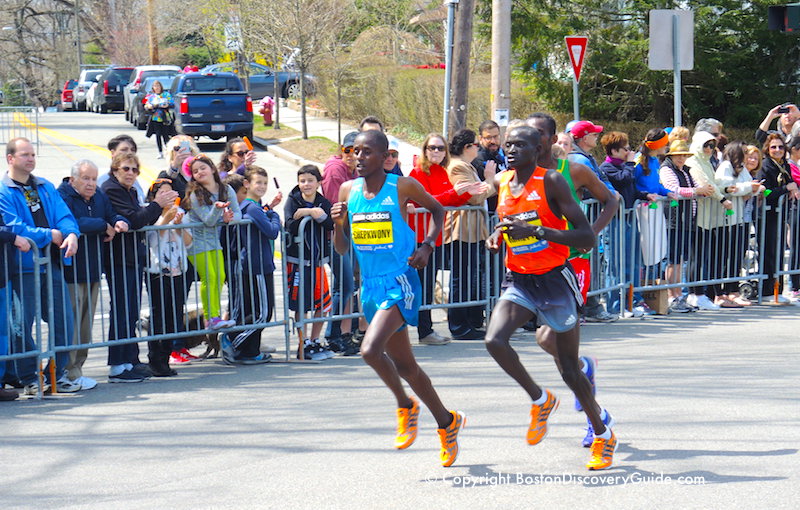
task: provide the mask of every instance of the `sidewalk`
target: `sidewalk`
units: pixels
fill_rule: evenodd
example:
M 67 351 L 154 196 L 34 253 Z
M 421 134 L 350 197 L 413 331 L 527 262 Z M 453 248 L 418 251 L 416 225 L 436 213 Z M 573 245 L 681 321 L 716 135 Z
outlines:
M 308 135 L 324 137 L 338 143 L 337 119 L 326 117 L 315 117 L 307 116 Z M 413 167 L 413 156 L 420 154 L 420 148 L 398 139 L 400 143 L 399 159 L 404 175 L 408 175 Z M 300 112 L 281 105 L 280 112 L 280 123 L 301 132 L 301 117 Z M 263 145 L 268 145 L 275 155 L 299 165 L 304 164 L 299 162 L 304 160 L 300 157 L 282 149 L 276 150 L 274 145 L 269 145 L 263 140 L 257 140 Z M 342 138 L 350 131 L 357 131 L 357 127 L 342 122 Z M 259 122 L 258 116 L 254 122 Z

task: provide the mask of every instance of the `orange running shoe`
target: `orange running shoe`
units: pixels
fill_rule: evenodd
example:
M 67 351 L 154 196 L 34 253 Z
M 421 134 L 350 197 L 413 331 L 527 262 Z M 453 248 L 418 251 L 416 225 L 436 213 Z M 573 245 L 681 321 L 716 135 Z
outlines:
M 437 429 L 441 444 L 440 459 L 443 467 L 449 467 L 454 463 L 457 457 L 459 450 L 457 439 L 458 434 L 462 428 L 466 425 L 466 416 L 462 413 L 455 411 L 450 411 L 453 416 L 451 424 L 445 429 Z
M 416 438 L 418 429 L 417 425 L 420 410 L 418 402 L 414 397 L 409 397 L 412 402 L 412 408 L 397 408 L 397 415 L 398 422 L 397 427 L 397 435 L 395 439 L 395 447 L 398 449 L 405 449 L 412 445 Z
M 602 470 L 611 467 L 614 453 L 617 447 L 617 439 L 612 430 L 610 439 L 604 439 L 595 437 L 591 447 L 591 456 L 590 461 L 586 465 L 589 470 Z
M 546 402 L 541 405 L 533 404 L 530 412 L 531 416 L 531 420 L 528 432 L 526 437 L 528 444 L 535 445 L 542 441 L 547 434 L 547 421 L 551 413 L 557 409 L 559 404 L 559 399 L 548 390 L 544 390 L 547 396 Z

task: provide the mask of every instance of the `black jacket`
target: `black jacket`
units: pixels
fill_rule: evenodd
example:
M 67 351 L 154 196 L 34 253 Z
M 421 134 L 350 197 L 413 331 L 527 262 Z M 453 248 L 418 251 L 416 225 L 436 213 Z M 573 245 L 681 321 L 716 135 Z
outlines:
M 317 222 L 312 219 L 310 225 L 306 227 L 303 244 L 304 248 L 304 262 L 307 266 L 313 257 L 312 247 L 318 246 L 317 260 L 314 261 L 316 266 L 324 264 L 331 255 L 331 250 L 329 236 L 334 227 L 333 221 L 330 216 L 332 204 L 319 193 L 316 193 L 312 207 L 321 207 L 327 216 L 323 221 Z M 296 220 L 292 217 L 298 209 L 308 207 L 298 186 L 294 187 L 289 196 L 284 209 L 285 229 L 290 238 L 287 244 L 287 262 L 299 263 L 300 245 L 294 240 L 298 237 L 300 225 L 303 219 Z
M 19 272 L 19 254 L 17 248 L 15 248 L 14 243 L 16 236 L 7 225 L 6 227 L 1 215 L 0 217 L 0 289 L 4 288 L 8 282 L 8 277 Z M 0 326 L 5 327 L 5 324 Z
M 635 165 L 633 162 L 623 162 L 620 166 L 608 161 L 604 161 L 600 166 L 600 171 L 605 173 L 612 185 L 620 194 L 623 198 L 625 208 L 632 208 L 636 200 L 647 200 L 647 193 L 639 190 L 636 186 L 634 173 Z
M 188 181 L 179 168 L 173 177 L 172 173 L 172 169 L 166 171 L 162 171 L 158 174 L 158 178 L 167 178 L 172 180 L 172 189 L 178 193 L 181 199 L 185 198 L 186 189 L 188 185 Z
M 779 198 L 788 192 L 787 185 L 793 182 L 791 175 L 791 170 L 788 162 L 784 161 L 782 168 L 769 157 L 764 157 L 762 167 L 757 177 L 758 180 L 764 180 L 763 184 L 767 190 L 772 191 L 766 198 L 766 203 L 774 208 L 768 213 L 775 214 L 775 208 L 778 204 Z
M 75 218 L 82 233 L 77 252 L 73 259 L 73 264 L 64 267 L 64 275 L 67 283 L 73 283 L 96 282 L 100 281 L 101 271 L 100 265 L 101 255 L 106 248 L 104 241 L 107 225 L 115 225 L 119 220 L 128 223 L 127 219 L 117 213 L 107 196 L 99 188 L 89 201 L 84 200 L 69 182 L 69 178 L 65 178 L 59 187 L 58 191 Z
M 485 176 L 484 174 L 486 162 L 490 160 L 495 161 L 496 165 L 497 165 L 496 172 L 497 173 L 507 170 L 508 167 L 505 154 L 501 148 L 493 153 L 482 146 L 479 146 L 478 154 L 471 164 L 476 170 L 481 181 L 485 181 Z M 497 203 L 497 195 L 495 194 L 487 199 L 487 206 L 489 211 L 493 213 L 496 209 Z
M 148 225 L 154 224 L 158 219 L 162 210 L 158 203 L 152 202 L 140 207 L 135 188 L 126 190 L 112 174 L 102 185 L 102 191 L 106 194 L 114 208 L 118 213 L 127 219 L 131 230 L 137 230 Z M 127 266 L 135 266 L 145 267 L 147 260 L 147 256 L 145 244 L 145 235 L 136 231 L 117 235 L 110 244 L 110 250 L 106 250 L 105 265 L 110 268 L 112 255 L 114 264 L 123 263 Z

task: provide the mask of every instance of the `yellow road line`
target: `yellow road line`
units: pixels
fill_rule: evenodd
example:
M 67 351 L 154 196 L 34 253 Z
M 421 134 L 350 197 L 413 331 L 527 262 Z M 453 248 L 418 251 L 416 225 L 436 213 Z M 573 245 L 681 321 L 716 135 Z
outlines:
M 62 141 L 91 151 L 105 158 L 109 158 L 109 152 L 106 148 L 85 142 L 69 135 L 64 134 L 52 129 L 36 125 L 30 120 L 28 116 L 21 112 L 14 112 L 14 120 L 24 127 L 31 129 L 36 128 L 40 134 L 54 138 Z M 152 182 L 159 173 L 155 170 L 143 164 L 141 166 L 141 176 L 147 182 Z M 59 148 L 60 151 L 66 154 L 63 150 Z M 71 158 L 75 159 L 72 155 Z

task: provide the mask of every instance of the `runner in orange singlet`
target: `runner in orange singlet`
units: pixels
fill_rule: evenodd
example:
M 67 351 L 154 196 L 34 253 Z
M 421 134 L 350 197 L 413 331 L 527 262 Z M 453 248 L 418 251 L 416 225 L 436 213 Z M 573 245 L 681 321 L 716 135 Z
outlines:
M 588 249 L 594 245 L 595 237 L 585 216 L 573 198 L 566 180 L 558 172 L 537 166 L 541 148 L 541 137 L 538 130 L 524 126 L 510 130 L 505 143 L 505 150 L 511 170 L 495 176 L 495 186 L 499 190 L 497 211 L 501 221 L 486 243 L 489 251 L 499 251 L 503 238 L 507 246 L 506 263 L 508 270 L 504 284 L 504 291 L 492 313 L 485 340 L 488 351 L 498 363 L 532 398 L 531 421 L 527 436 L 528 443 L 534 445 L 540 442 L 547 434 L 547 418 L 558 406 L 558 399 L 549 391 L 539 387 L 524 368 L 509 341 L 515 330 L 533 318 L 555 331 L 559 366 L 563 379 L 578 399 L 592 424 L 595 436 L 587 466 L 590 470 L 605 469 L 611 466 L 617 441 L 611 429 L 604 424 L 601 417 L 605 412 L 596 404 L 589 381 L 581 370 L 578 358 L 579 342 L 578 308 L 584 303 L 574 273 L 568 263 L 569 247 Z M 567 222 L 573 226 L 568 231 Z

